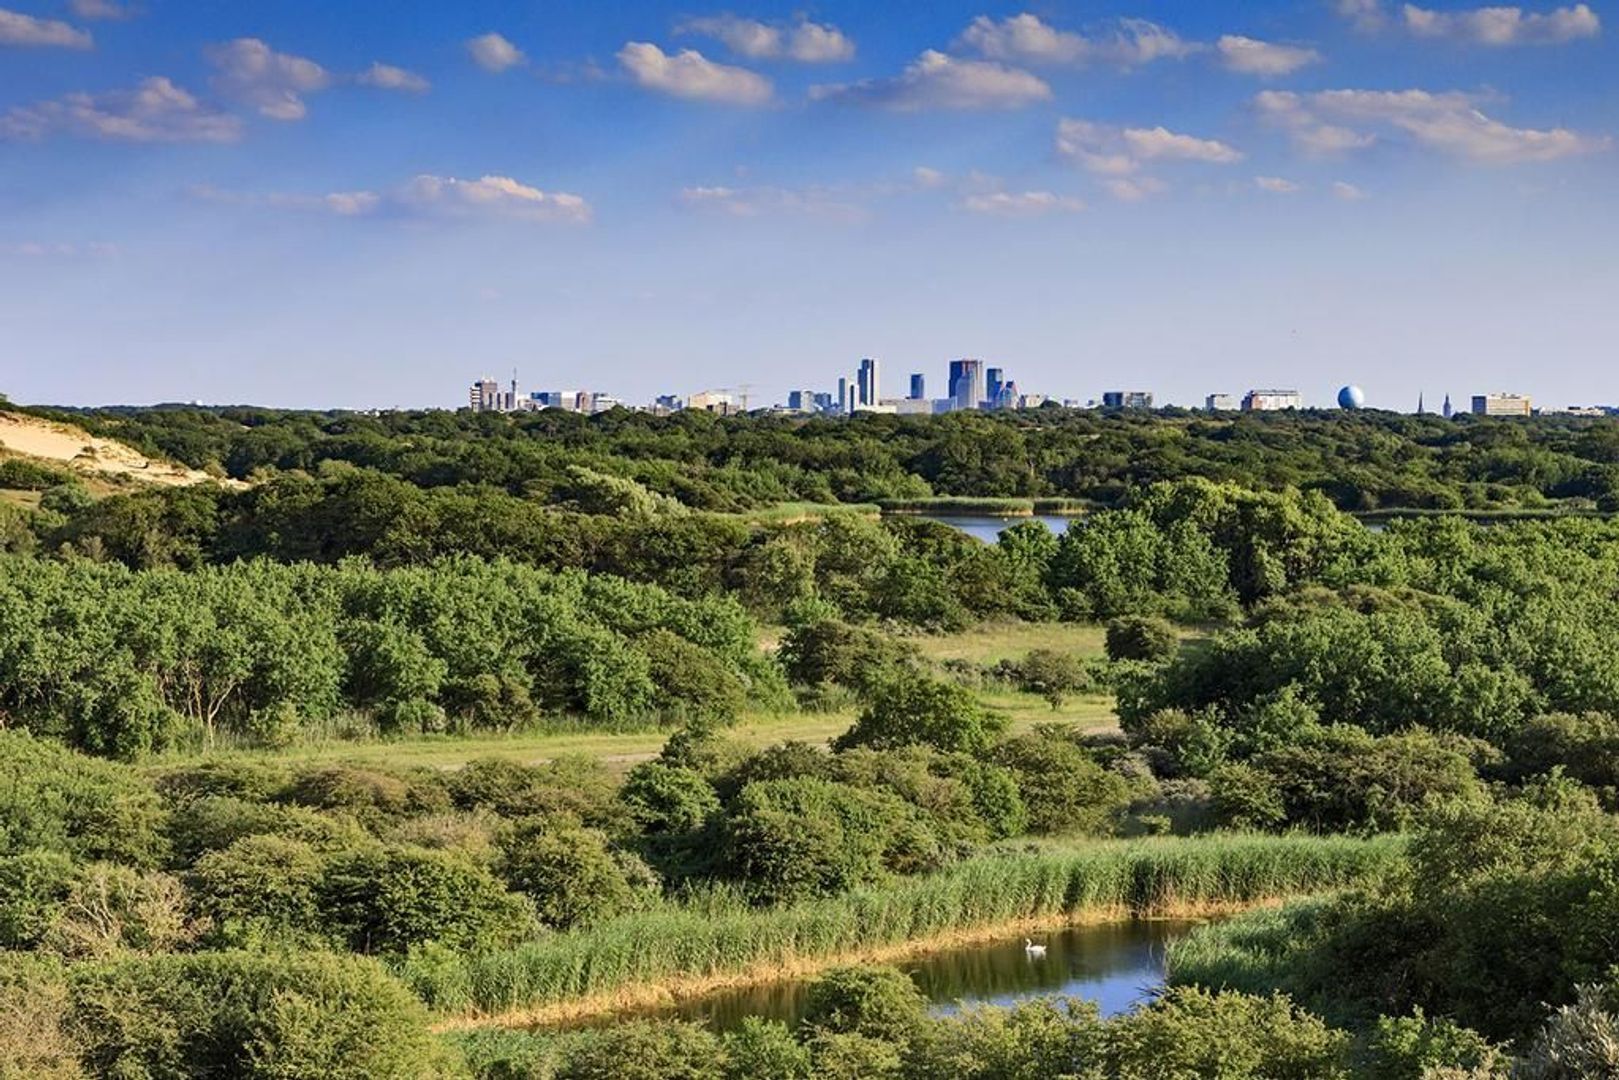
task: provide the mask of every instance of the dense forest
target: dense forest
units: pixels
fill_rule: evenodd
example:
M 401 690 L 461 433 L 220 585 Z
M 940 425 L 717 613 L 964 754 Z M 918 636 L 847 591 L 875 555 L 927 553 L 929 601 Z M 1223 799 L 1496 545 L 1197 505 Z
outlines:
M 1561 418 L 1514 423 L 1348 414 L 1229 418 L 1065 412 L 834 422 L 631 415 L 314 414 L 164 408 L 74 414 L 74 422 L 242 483 L 164 489 L 90 483 L 67 467 L 11 456 L 1 466 L 0 562 L 0 1077 L 740 1077 L 1553 1078 L 1616 1075 L 1619 1057 L 1619 523 L 1609 522 L 1619 425 Z M 1221 915 L 1172 946 L 1166 991 L 1121 1017 L 1069 1000 L 933 1014 L 904 973 L 849 958 L 951 935 L 1104 917 Z M 794 1026 L 760 1019 L 728 1032 L 656 1017 L 583 1028 L 549 1021 L 689 979 L 744 979 L 789 956 L 812 978 L 810 1011 Z M 1084 498 L 1090 509 L 1060 535 L 1031 520 L 984 544 L 940 522 L 838 504 L 940 498 Z M 933 652 L 942 633 L 986 642 L 1033 627 L 1095 633 L 1096 647 Z M 655 732 L 652 754 L 546 753 L 553 732 Z M 1371 528 L 1348 512 L 1393 507 L 1504 513 L 1429 513 Z M 831 725 L 825 738 L 769 737 L 804 718 Z M 409 763 L 423 746 L 457 753 L 453 765 Z M 1075 701 L 1103 702 L 1103 723 L 1064 710 Z M 493 753 L 520 736 L 531 754 Z

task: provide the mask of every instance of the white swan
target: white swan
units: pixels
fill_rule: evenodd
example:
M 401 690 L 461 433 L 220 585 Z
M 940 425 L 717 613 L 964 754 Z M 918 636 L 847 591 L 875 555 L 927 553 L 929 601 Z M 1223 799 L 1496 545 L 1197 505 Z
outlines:
M 1047 946 L 1043 944 L 1037 945 L 1033 943 L 1027 936 L 1025 939 L 1025 949 L 1026 955 L 1030 958 L 1044 957 L 1047 951 Z

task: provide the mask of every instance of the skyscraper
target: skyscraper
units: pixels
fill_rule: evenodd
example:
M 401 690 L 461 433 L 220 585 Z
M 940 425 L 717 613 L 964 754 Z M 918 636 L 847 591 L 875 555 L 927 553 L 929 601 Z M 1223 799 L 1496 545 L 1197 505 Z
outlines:
M 499 410 L 501 394 L 500 385 L 492 378 L 486 377 L 471 384 L 469 396 L 469 407 L 476 412 Z
M 1004 379 L 1004 370 L 999 367 L 989 367 L 986 373 L 986 387 L 985 400 L 993 405 L 998 403 Z
M 954 410 L 977 409 L 985 399 L 985 374 L 983 360 L 964 358 L 950 362 L 948 391 Z
M 1444 401 L 1442 411 L 1443 418 L 1448 420 L 1453 417 L 1453 408 L 1450 397 L 1447 392 Z
M 857 375 L 858 385 L 858 405 L 873 406 L 878 405 L 880 398 L 879 361 L 873 358 L 861 359 Z
M 912 400 L 920 400 L 925 399 L 926 395 L 925 390 L 925 376 L 921 373 L 913 373 L 910 377 L 910 389 L 908 397 Z
M 839 378 L 837 387 L 838 395 L 838 405 L 839 411 L 846 415 L 852 413 L 854 403 L 848 378 L 844 376 Z

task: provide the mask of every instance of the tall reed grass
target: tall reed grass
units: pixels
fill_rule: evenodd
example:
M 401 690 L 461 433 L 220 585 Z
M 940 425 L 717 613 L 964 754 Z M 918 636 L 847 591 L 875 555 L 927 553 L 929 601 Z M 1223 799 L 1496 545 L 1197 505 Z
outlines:
M 1224 836 L 1097 842 L 1077 847 L 1039 847 L 978 857 L 945 871 L 820 901 L 757 910 L 723 898 L 662 907 L 503 951 L 463 958 L 437 955 L 429 962 L 407 963 L 403 973 L 422 997 L 443 1013 L 508 1014 L 675 981 L 699 981 L 771 967 L 788 970 L 805 962 L 1031 920 L 1056 921 L 1089 916 L 1186 913 L 1238 906 L 1335 889 L 1376 876 L 1399 858 L 1398 838 Z

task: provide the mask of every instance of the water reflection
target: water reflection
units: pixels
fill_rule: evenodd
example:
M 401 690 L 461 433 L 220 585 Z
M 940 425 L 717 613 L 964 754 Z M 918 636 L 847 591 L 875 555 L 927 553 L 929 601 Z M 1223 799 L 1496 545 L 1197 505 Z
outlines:
M 963 1004 L 1010 1004 L 1033 997 L 1063 995 L 1095 1000 L 1104 1016 L 1116 1015 L 1142 1003 L 1164 985 L 1166 945 L 1195 924 L 1181 921 L 1149 920 L 1071 928 L 1035 937 L 1036 943 L 1047 945 L 1043 957 L 1027 954 L 1022 935 L 922 956 L 900 963 L 939 1014 L 954 1012 Z M 734 1030 L 749 1015 L 795 1023 L 807 1006 L 807 982 L 792 982 L 736 989 L 684 1002 L 652 1015 L 703 1022 L 715 1030 Z
M 925 520 L 940 522 L 987 543 L 995 543 L 1001 531 L 1029 521 L 1037 521 L 1046 525 L 1052 532 L 1061 535 L 1077 517 L 1056 515 L 1015 516 L 940 515 L 936 516 L 925 516 Z

